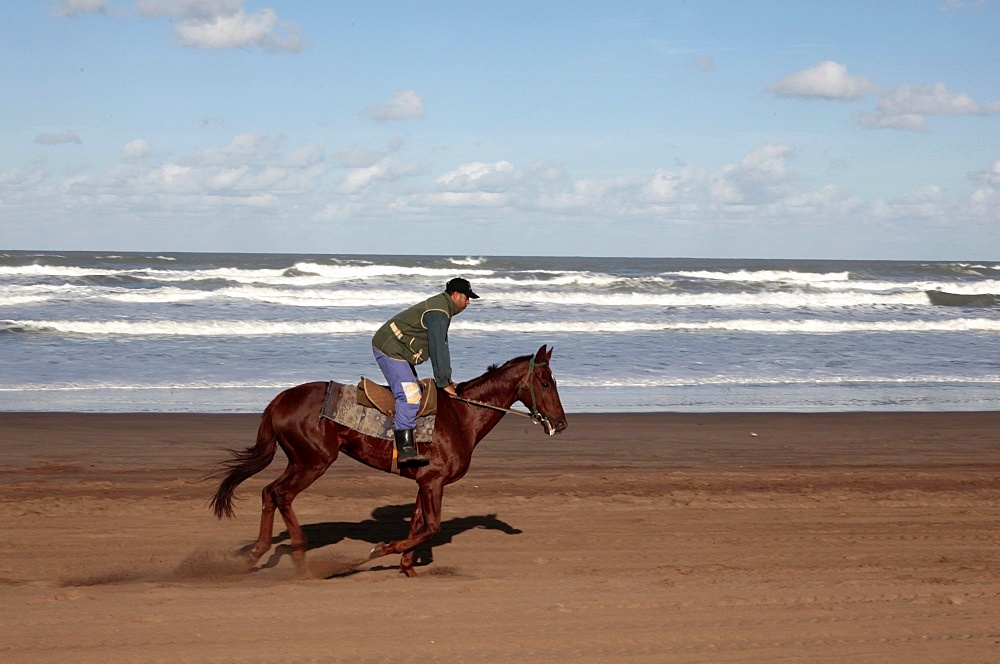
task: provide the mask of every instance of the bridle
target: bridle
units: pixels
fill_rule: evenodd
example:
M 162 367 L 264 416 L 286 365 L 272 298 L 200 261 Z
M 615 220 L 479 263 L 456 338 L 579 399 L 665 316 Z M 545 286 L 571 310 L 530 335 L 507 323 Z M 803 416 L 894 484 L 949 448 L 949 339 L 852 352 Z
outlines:
M 540 413 L 537 407 L 533 377 L 535 368 L 547 366 L 548 361 L 536 362 L 534 355 L 529 361 L 526 375 L 519 385 L 518 392 L 528 389 L 530 394 L 530 413 L 473 400 L 460 397 L 454 397 L 455 400 L 465 403 L 530 418 L 534 424 L 542 424 L 547 431 L 555 431 L 548 418 Z

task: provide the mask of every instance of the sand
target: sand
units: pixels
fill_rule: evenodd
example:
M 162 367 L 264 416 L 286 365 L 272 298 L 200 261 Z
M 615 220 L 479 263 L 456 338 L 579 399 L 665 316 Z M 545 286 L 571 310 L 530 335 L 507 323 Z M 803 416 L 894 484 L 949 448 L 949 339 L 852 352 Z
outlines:
M 394 556 L 358 565 L 375 543 L 404 535 L 416 485 L 342 458 L 294 504 L 310 539 L 310 578 L 295 579 L 283 525 L 277 522 L 275 547 L 252 573 L 242 570 L 231 554 L 257 536 L 260 488 L 280 472 L 284 457 L 238 489 L 237 518 L 218 522 L 206 506 L 216 485 L 199 481 L 230 449 L 252 443 L 257 415 L 0 414 L 0 507 L 5 528 L 0 545 L 0 662 L 226 662 L 337 661 L 364 662 L 987 662 L 1000 661 L 1000 413 L 699 414 L 572 415 L 566 433 L 549 439 L 527 421 L 509 417 L 479 446 L 469 475 L 445 491 L 443 530 L 418 556 L 418 578 L 401 576 Z

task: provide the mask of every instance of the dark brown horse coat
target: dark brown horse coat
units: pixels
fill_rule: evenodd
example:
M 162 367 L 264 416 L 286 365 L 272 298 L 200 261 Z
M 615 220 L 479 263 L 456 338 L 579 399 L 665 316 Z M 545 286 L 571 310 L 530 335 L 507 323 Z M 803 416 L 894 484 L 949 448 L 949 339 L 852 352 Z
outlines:
M 326 472 L 341 452 L 373 468 L 389 472 L 392 466 L 393 442 L 359 433 L 320 416 L 327 385 L 324 381 L 295 386 L 277 395 L 263 412 L 255 446 L 231 451 L 232 459 L 222 463 L 210 477 L 223 479 L 210 504 L 218 518 L 234 516 L 233 497 L 237 485 L 269 466 L 279 445 L 289 461 L 283 473 L 262 491 L 262 513 L 257 541 L 246 555 L 251 568 L 271 546 L 275 510 L 279 510 L 287 528 L 297 566 L 304 564 L 307 541 L 291 505 L 295 497 Z M 491 367 L 484 375 L 459 385 L 461 401 L 439 394 L 433 443 L 425 450 L 431 460 L 427 466 L 400 469 L 400 475 L 414 480 L 419 486 L 408 538 L 376 545 L 367 560 L 390 554 L 402 554 L 400 569 L 408 576 L 414 576 L 413 550 L 439 532 L 444 486 L 462 478 L 469 469 L 474 449 L 516 401 L 521 401 L 550 436 L 566 428 L 566 418 L 549 364 L 552 352 L 543 345 L 536 354 L 515 358 L 498 367 Z

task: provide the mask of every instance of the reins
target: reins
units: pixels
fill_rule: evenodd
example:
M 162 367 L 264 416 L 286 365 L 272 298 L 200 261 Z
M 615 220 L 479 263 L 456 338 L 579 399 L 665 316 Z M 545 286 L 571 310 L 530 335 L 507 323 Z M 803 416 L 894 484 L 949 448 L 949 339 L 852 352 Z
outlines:
M 529 388 L 531 399 L 531 412 L 527 413 L 517 410 L 460 397 L 453 397 L 454 399 L 468 404 L 491 409 L 524 417 L 529 417 L 535 424 L 540 424 L 544 418 L 538 411 L 536 403 L 533 379 L 534 369 L 537 366 L 546 366 L 547 362 L 536 363 L 533 356 L 529 361 L 527 374 L 524 380 L 519 387 L 519 391 L 526 386 Z
M 478 401 L 459 397 L 452 397 L 456 400 L 468 404 L 500 411 L 534 419 L 536 418 L 529 413 L 528 413 L 513 409 L 503 407 Z

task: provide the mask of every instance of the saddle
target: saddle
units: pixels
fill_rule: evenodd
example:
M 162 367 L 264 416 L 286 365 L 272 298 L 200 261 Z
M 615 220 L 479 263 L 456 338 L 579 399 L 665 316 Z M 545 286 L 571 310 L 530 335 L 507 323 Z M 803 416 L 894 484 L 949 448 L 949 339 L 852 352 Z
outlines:
M 393 417 L 395 412 L 395 398 L 390 389 L 386 386 L 378 384 L 368 378 L 362 377 L 357 386 L 357 405 L 368 408 L 374 408 L 389 417 Z M 421 387 L 421 400 L 417 416 L 419 417 L 436 414 L 437 388 L 432 378 L 419 380 Z

